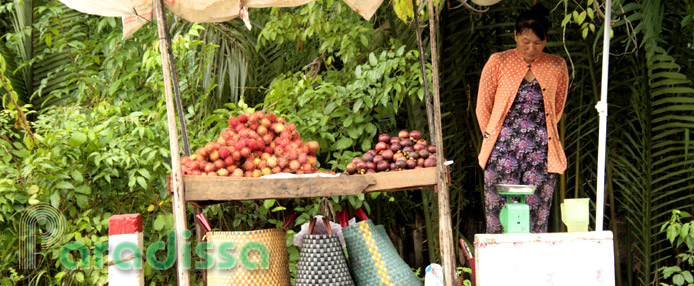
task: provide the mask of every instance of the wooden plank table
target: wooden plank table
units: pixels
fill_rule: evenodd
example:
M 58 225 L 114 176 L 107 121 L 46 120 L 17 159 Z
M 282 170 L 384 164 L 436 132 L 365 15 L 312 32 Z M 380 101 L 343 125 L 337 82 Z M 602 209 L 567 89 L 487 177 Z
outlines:
M 417 169 L 361 175 L 326 177 L 265 178 L 239 178 L 204 176 L 183 176 L 185 202 L 203 205 L 217 202 L 239 200 L 276 199 L 316 197 L 325 197 L 343 195 L 356 195 L 374 192 L 390 192 L 408 190 L 433 189 L 437 184 L 436 168 L 423 168 Z

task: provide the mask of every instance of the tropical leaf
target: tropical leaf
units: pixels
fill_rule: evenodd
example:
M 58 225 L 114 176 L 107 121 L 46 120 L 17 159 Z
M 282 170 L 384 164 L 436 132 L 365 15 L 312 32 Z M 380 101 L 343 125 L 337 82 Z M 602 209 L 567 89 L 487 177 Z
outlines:
M 0 49 L 4 56 L 15 54 L 17 60 L 13 65 L 15 69 L 7 71 L 21 102 L 30 103 L 36 108 L 42 108 L 59 103 L 66 99 L 65 95 L 70 95 L 77 89 L 77 85 L 70 85 L 78 78 L 84 77 L 85 68 L 71 68 L 79 48 L 86 39 L 87 27 L 83 24 L 89 16 L 68 8 L 59 1 L 53 1 L 46 3 L 42 1 L 16 1 L 10 4 L 8 11 L 11 15 L 11 35 L 13 45 Z M 44 12 L 35 16 L 31 15 L 39 8 Z

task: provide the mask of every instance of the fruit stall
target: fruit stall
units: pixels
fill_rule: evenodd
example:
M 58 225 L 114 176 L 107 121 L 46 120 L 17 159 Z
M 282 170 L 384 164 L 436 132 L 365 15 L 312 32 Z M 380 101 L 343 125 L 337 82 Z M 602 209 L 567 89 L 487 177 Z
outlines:
M 393 137 L 385 133 L 380 135 L 374 149 L 369 150 L 360 157 L 355 157 L 347 165 L 343 174 L 326 173 L 318 171 L 315 151 L 320 147 L 316 141 L 303 142 L 293 123 L 287 123 L 285 119 L 262 111 L 229 117 L 229 127 L 220 134 L 217 142 L 210 142 L 190 156 L 182 157 L 181 164 L 186 201 L 198 207 L 223 201 L 356 195 L 372 192 L 386 192 L 434 188 L 437 184 L 436 167 L 436 145 L 428 145 L 419 132 L 403 130 Z M 308 176 L 317 173 L 323 176 Z
M 105 16 L 122 16 L 125 36 L 156 18 L 159 37 L 171 155 L 172 172 L 168 180 L 169 190 L 172 195 L 177 261 L 183 261 L 185 245 L 184 231 L 188 229 L 186 204 L 192 204 L 197 216 L 202 206 L 225 201 L 280 198 L 317 197 L 409 190 L 434 189 L 438 197 L 440 249 L 445 285 L 452 285 L 456 282 L 455 259 L 448 190 L 449 176 L 443 157 L 436 35 L 433 12 L 429 14 L 432 77 L 427 76 L 420 26 L 416 24 L 422 79 L 432 78 L 431 95 L 428 80 L 423 82 L 425 95 L 430 143 L 423 139 L 418 131 L 402 131 L 395 136 L 384 134 L 379 137 L 374 149 L 349 163 L 344 175 L 317 173 L 315 151 L 318 147 L 317 142 L 303 142 L 291 123 L 273 114 L 253 113 L 230 118 L 229 128 L 220 134 L 218 142 L 211 142 L 191 153 L 182 107 L 164 6 L 186 20 L 196 22 L 218 22 L 240 17 L 247 22 L 247 8 L 282 7 L 303 5 L 311 0 L 281 1 L 252 0 L 240 2 L 211 1 L 204 5 L 197 5 L 195 1 L 117 1 L 60 0 L 71 8 L 87 13 Z M 346 4 L 363 17 L 369 19 L 383 1 L 362 1 L 344 0 Z M 177 262 L 178 285 L 190 285 L 189 269 Z M 195 225 L 199 240 L 202 232 L 200 225 Z M 433 0 L 428 0 L 428 9 L 433 11 Z M 179 147 L 179 127 L 184 149 Z M 289 177 L 272 177 L 288 173 L 294 175 Z M 417 3 L 413 3 L 413 11 L 418 12 Z
M 270 114 L 243 114 L 236 118 L 230 118 L 228 134 L 219 134 L 222 140 L 232 139 L 234 150 L 223 151 L 221 142 L 213 142 L 189 157 L 180 159 L 173 91 L 177 84 L 171 77 L 172 56 L 163 53 L 170 50 L 168 41 L 160 41 L 163 65 L 173 171 L 170 180 L 170 191 L 173 197 L 174 211 L 174 225 L 178 237 L 186 227 L 185 203 L 190 203 L 198 207 L 215 202 L 237 200 L 331 196 L 336 195 L 353 195 L 370 192 L 421 189 L 434 189 L 438 197 L 439 217 L 439 238 L 445 285 L 455 285 L 455 259 L 448 188 L 448 171 L 444 165 L 438 80 L 438 70 L 435 40 L 434 35 L 430 39 L 432 47 L 433 96 L 429 94 L 428 82 L 424 81 L 429 129 L 434 144 L 430 146 L 420 140 L 422 135 L 405 131 L 392 138 L 380 137 L 376 149 L 382 152 L 367 153 L 361 160 L 355 159 L 347 169 L 347 173 L 362 173 L 358 176 L 271 178 L 256 178 L 281 171 L 300 175 L 315 171 L 315 155 L 311 154 L 317 147 L 315 142 L 303 143 L 291 125 Z M 165 24 L 158 25 L 160 36 L 166 39 L 168 35 L 162 1 L 155 1 L 158 21 Z M 189 271 L 177 264 L 179 285 L 189 285 Z M 424 55 L 419 28 L 418 33 L 422 72 L 426 73 Z M 220 164 L 222 154 L 235 161 L 232 167 Z M 294 150 L 302 150 L 305 158 L 300 161 L 298 153 L 293 155 Z M 206 161 L 203 167 L 198 163 L 197 170 L 193 170 L 194 161 Z M 210 162 L 200 155 L 212 156 L 221 156 Z M 183 239 L 177 238 L 177 249 L 183 249 Z M 375 171 L 387 169 L 395 172 L 379 173 Z M 183 254 L 177 250 L 177 256 L 180 260 Z M 433 30 L 433 14 L 429 26 Z M 205 168 L 208 176 L 201 176 Z M 429 0 L 428 5 L 431 10 L 433 3 Z M 275 137 L 265 136 L 274 132 Z M 197 227 L 198 237 L 202 231 Z M 184 139 L 186 130 L 182 128 Z M 201 175 L 193 175 L 198 170 Z

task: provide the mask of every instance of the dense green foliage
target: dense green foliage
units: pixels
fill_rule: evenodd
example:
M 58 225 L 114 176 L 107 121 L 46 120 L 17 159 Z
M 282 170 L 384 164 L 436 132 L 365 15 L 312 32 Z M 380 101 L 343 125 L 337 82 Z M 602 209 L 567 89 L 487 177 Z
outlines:
M 15 1 L 0 3 L 0 63 L 2 107 L 0 123 L 0 285 L 96 285 L 107 282 L 106 268 L 68 270 L 58 262 L 59 248 L 40 250 L 34 270 L 18 269 L 21 212 L 31 205 L 46 203 L 58 208 L 68 219 L 68 230 L 61 243 L 79 241 L 94 251 L 96 244 L 106 242 L 109 215 L 142 212 L 146 245 L 165 240 L 174 223 L 165 178 L 169 171 L 169 149 L 158 38 L 155 25 L 147 25 L 128 39 L 122 40 L 119 19 L 90 16 L 68 9 L 57 1 Z M 227 116 L 258 108 L 281 114 L 296 124 L 304 139 L 320 141 L 319 162 L 324 170 L 340 171 L 348 160 L 370 148 L 377 133 L 418 128 L 428 134 L 414 26 L 401 20 L 411 15 L 407 1 L 385 2 L 371 21 L 365 21 L 341 1 L 324 0 L 293 8 L 252 9 L 253 31 L 246 30 L 239 20 L 215 24 L 197 24 L 170 17 L 174 56 L 192 149 L 214 140 L 225 127 Z M 619 15 L 614 18 L 609 93 L 606 229 L 614 231 L 617 244 L 618 282 L 623 285 L 655 285 L 689 280 L 691 249 L 684 212 L 670 218 L 673 209 L 692 211 L 694 166 L 691 133 L 694 123 L 692 51 L 694 6 L 688 1 L 614 0 L 613 8 Z M 503 1 L 482 14 L 451 3 L 440 4 L 438 33 L 445 156 L 455 162 L 452 168 L 451 202 L 455 236 L 471 239 L 473 234 L 484 231 L 482 177 L 475 159 L 481 140 L 474 114 L 477 81 L 486 57 L 494 52 L 513 47 L 512 32 L 515 11 L 528 7 L 531 1 Z M 571 75 L 570 95 L 561 128 L 569 164 L 554 197 L 595 197 L 598 117 L 594 107 L 599 99 L 603 19 L 598 1 L 542 1 L 553 10 L 548 52 L 566 57 Z M 415 268 L 437 260 L 436 200 L 431 191 L 347 197 L 241 202 L 212 205 L 203 210 L 214 226 L 223 231 L 265 228 L 280 225 L 292 210 L 300 214 L 289 236 L 313 215 L 364 206 L 375 221 L 386 225 L 394 241 Z M 145 264 L 147 285 L 172 285 L 175 280 L 174 269 L 154 270 Z M 425 261 L 414 262 L 412 232 L 426 226 Z M 32 135 L 27 132 L 16 107 L 25 113 Z M 290 259 L 293 270 L 299 251 L 290 247 Z M 420 22 L 426 24 L 427 10 L 421 6 Z M 423 44 L 428 48 L 428 29 L 425 25 Z M 667 240 L 682 249 L 673 253 Z M 556 218 L 553 230 L 561 230 Z M 195 223 L 189 215 L 188 227 Z M 192 271 L 195 280 L 201 272 Z
M 674 255 L 677 259 L 677 264 L 672 266 L 663 266 L 658 269 L 662 274 L 666 282 L 671 278 L 672 284 L 660 282 L 659 286 L 686 285 L 690 285 L 694 284 L 694 278 L 691 272 L 694 265 L 694 221 L 691 220 L 692 216 L 687 212 L 676 210 L 672 210 L 672 216 L 669 221 L 663 224 L 660 230 L 661 232 L 665 231 L 668 240 L 674 247 Z M 688 219 L 690 222 L 683 222 L 682 219 Z

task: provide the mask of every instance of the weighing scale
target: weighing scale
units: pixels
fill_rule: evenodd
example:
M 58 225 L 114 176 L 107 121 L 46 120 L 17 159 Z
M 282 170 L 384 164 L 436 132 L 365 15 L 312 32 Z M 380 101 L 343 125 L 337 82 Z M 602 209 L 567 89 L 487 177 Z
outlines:
M 530 215 L 529 206 L 525 202 L 525 195 L 533 195 L 537 186 L 524 185 L 496 184 L 495 186 L 499 194 L 507 196 L 507 201 L 499 216 L 501 224 L 504 229 L 504 233 L 530 233 L 530 225 L 529 227 Z M 515 202 L 511 199 L 515 197 L 520 198 L 520 202 Z

